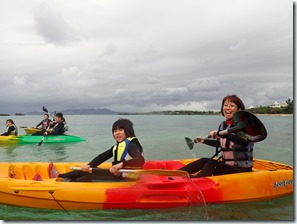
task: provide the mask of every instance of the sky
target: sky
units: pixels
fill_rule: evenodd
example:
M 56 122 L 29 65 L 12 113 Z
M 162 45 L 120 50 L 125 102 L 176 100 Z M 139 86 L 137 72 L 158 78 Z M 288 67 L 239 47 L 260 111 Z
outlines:
M 51 111 L 71 109 L 108 109 L 119 112 L 145 112 L 167 110 L 176 110 L 219 111 L 223 97 L 230 94 L 236 94 L 242 99 L 247 108 L 251 106 L 268 106 L 276 101 L 280 103 L 284 102 L 289 98 L 293 100 L 293 2 L 288 0 L 100 0 L 1 0 L 0 15 L 0 101 L 0 113 L 8 113 L 42 111 L 43 105 Z

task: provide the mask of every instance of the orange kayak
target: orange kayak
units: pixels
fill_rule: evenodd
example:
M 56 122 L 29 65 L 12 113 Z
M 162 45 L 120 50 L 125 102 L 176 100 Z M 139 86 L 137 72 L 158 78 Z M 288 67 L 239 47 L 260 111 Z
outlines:
M 199 205 L 206 203 L 248 202 L 253 201 L 266 200 L 285 196 L 293 193 L 293 167 L 288 165 L 270 161 L 262 160 L 254 160 L 254 168 L 252 172 L 197 178 L 191 178 L 187 175 L 181 176 L 177 169 L 194 160 L 192 159 L 185 159 L 183 160 L 171 160 L 147 161 L 142 169 L 147 172 L 139 172 L 139 177 L 135 180 L 107 181 L 85 182 L 65 182 L 58 178 L 50 179 L 48 171 L 49 162 L 10 163 L 4 162 L 0 163 L 0 203 L 2 204 L 37 208 L 70 210 L 75 209 L 83 210 L 100 209 L 144 209 L 167 208 L 186 206 Z M 71 167 L 79 167 L 84 163 L 78 162 L 58 162 L 53 164 L 60 173 L 69 172 Z M 42 181 L 34 181 L 33 176 L 38 173 L 42 177 Z M 108 163 L 103 163 L 99 168 L 107 168 L 112 164 Z

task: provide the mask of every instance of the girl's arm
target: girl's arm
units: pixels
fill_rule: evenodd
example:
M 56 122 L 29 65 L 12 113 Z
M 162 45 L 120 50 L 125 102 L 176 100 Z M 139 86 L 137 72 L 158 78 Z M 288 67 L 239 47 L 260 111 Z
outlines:
M 87 164 L 91 167 L 96 167 L 98 166 L 107 160 L 113 157 L 112 149 L 113 147 L 108 150 L 100 154 L 96 157 L 90 162 Z

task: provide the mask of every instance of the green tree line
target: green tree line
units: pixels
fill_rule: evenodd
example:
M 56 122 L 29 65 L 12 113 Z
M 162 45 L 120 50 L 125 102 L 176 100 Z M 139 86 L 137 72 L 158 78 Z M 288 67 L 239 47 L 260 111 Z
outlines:
M 293 101 L 289 97 L 286 101 L 287 105 L 286 107 L 282 107 L 276 108 L 269 106 L 260 106 L 260 107 L 245 109 L 248 111 L 255 114 L 293 114 L 294 108 Z M 137 115 L 216 115 L 221 113 L 220 111 L 214 112 L 216 111 L 203 111 L 183 110 L 175 110 L 173 111 L 169 110 L 167 111 L 157 111 L 142 113 L 130 113 L 122 112 L 118 114 L 123 115 L 132 115 L 130 114 Z

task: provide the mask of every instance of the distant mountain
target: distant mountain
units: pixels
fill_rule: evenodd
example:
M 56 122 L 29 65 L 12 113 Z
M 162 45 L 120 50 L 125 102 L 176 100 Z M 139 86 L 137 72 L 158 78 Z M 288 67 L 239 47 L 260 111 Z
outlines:
M 57 113 L 60 112 L 64 114 L 65 115 L 107 115 L 118 114 L 120 113 L 107 109 L 103 108 L 105 109 L 70 109 L 66 110 L 56 111 Z M 25 114 L 28 115 L 38 115 L 46 113 L 42 111 L 40 112 L 32 111 L 34 112 L 29 112 Z M 53 114 L 55 112 L 53 111 L 48 111 Z

